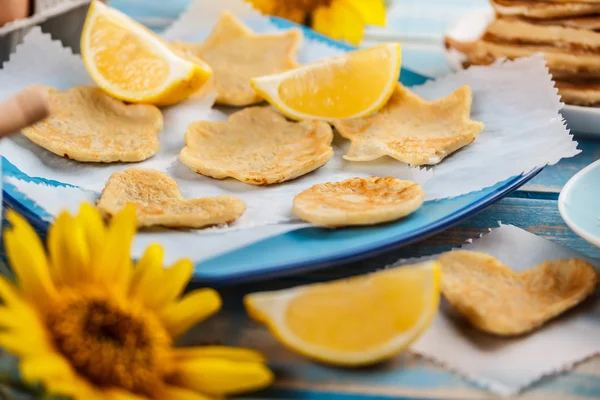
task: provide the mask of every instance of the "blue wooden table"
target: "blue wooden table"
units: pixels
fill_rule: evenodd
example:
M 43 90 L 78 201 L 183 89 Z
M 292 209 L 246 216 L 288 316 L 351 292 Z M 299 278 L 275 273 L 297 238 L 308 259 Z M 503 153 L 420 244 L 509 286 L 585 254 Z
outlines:
M 265 392 L 244 397 L 250 399 L 327 399 L 334 400 L 398 398 L 405 399 L 491 399 L 496 397 L 470 384 L 461 378 L 408 352 L 388 363 L 374 368 L 353 370 L 336 369 L 315 364 L 288 351 L 275 341 L 265 328 L 250 321 L 242 308 L 241 299 L 245 293 L 262 290 L 269 290 L 368 272 L 390 263 L 400 258 L 438 253 L 460 245 L 467 239 L 475 237 L 501 222 L 515 225 L 553 241 L 580 251 L 589 256 L 600 257 L 600 250 L 586 243 L 569 230 L 560 217 L 557 207 L 558 194 L 567 180 L 582 168 L 600 157 L 600 141 L 579 139 L 581 154 L 544 170 L 523 188 L 455 227 L 419 243 L 392 251 L 374 259 L 309 274 L 220 290 L 224 299 L 224 308 L 219 314 L 192 330 L 182 339 L 185 344 L 215 343 L 253 347 L 265 353 L 278 377 L 275 386 Z M 484 0 L 433 0 L 426 2 L 415 0 L 399 0 L 394 7 L 388 31 L 370 32 L 366 45 L 387 36 L 402 40 L 404 65 L 424 74 L 438 77 L 449 72 L 442 51 L 440 39 L 444 29 L 463 10 L 486 5 Z M 594 359 L 584 363 L 569 373 L 540 382 L 521 395 L 519 399 L 535 399 L 576 400 L 600 398 L 600 360 Z M 113 0 L 111 4 L 157 28 L 168 24 L 185 6 L 188 0 L 173 0 L 166 2 L 159 0 Z

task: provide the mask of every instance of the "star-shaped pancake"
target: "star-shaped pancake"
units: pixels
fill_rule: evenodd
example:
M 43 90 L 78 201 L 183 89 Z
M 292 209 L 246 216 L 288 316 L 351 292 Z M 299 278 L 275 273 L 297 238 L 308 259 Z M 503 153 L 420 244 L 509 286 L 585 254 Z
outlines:
M 250 84 L 250 79 L 256 77 L 284 72 L 298 66 L 295 60 L 301 39 L 301 32 L 295 28 L 282 33 L 272 34 L 257 34 L 243 24 L 231 14 L 226 12 L 221 17 L 208 38 L 201 44 L 174 42 L 173 47 L 201 59 L 210 65 L 213 71 L 213 83 L 218 95 L 216 103 L 224 105 L 245 106 L 263 102 L 262 98 L 253 90 Z
M 405 163 L 416 166 L 437 164 L 446 156 L 474 141 L 483 128 L 483 123 L 470 120 L 470 111 L 472 96 L 470 88 L 466 86 L 461 87 L 446 97 L 432 102 L 427 102 L 399 84 L 387 104 L 376 115 L 365 118 L 335 121 L 335 128 L 344 137 L 351 140 L 351 146 L 344 158 L 350 161 L 370 161 L 387 155 Z

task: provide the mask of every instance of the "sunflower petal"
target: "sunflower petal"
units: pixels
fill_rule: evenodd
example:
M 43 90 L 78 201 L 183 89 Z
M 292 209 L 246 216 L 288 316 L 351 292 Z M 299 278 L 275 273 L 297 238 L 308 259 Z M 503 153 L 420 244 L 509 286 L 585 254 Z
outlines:
M 201 346 L 203 347 L 179 348 L 173 348 L 173 354 L 176 362 L 201 358 L 216 358 L 225 359 L 231 361 L 241 361 L 263 363 L 267 361 L 264 356 L 258 352 L 249 349 L 220 346 Z
M 63 238 L 67 256 L 67 262 L 72 276 L 70 280 L 73 285 L 89 280 L 90 256 L 84 230 L 81 224 L 77 223 L 77 221 L 74 217 L 70 217 L 66 221 L 64 233 L 66 234 Z
M 11 266 L 16 276 L 25 296 L 33 300 L 37 304 L 42 307 L 48 303 L 48 299 L 56 296 L 56 289 L 50 275 L 47 259 L 42 243 L 33 229 L 25 219 L 13 211 L 9 209 L 7 217 L 13 227 L 7 228 L 4 236 L 7 255 Z
M 189 293 L 182 299 L 178 302 L 169 305 L 160 311 L 161 318 L 165 327 L 174 338 L 183 333 L 192 326 L 213 314 L 221 308 L 221 300 L 218 293 L 211 289 L 200 289 Z
M 138 297 L 143 298 L 142 294 L 147 286 L 150 286 L 150 290 L 160 285 L 161 274 L 163 271 L 163 266 L 164 250 L 159 244 L 151 244 L 145 251 L 133 270 L 130 284 L 129 293 L 130 297 L 133 298 Z
M 0 328 L 7 329 L 12 329 L 22 325 L 20 320 L 20 316 L 16 310 L 1 306 L 0 307 Z
M 336 0 L 345 3 L 350 7 L 352 7 L 360 13 L 365 24 L 371 25 L 386 26 L 386 7 L 383 0 Z
M 20 365 L 19 369 L 25 381 L 32 383 L 37 382 L 46 382 L 54 380 L 71 380 L 75 378 L 72 368 L 65 358 L 57 354 L 46 354 L 46 355 L 31 357 L 25 357 L 21 359 Z
M 90 261 L 91 257 L 83 225 L 67 212 L 61 212 L 54 223 L 51 227 L 48 234 L 48 245 L 51 263 L 50 270 L 55 283 L 77 287 L 81 283 L 89 279 Z
M 72 217 L 66 212 L 61 212 L 50 227 L 48 233 L 47 241 L 50 263 L 51 263 L 50 272 L 54 282 L 57 284 L 67 284 L 71 282 L 72 277 L 66 244 L 64 239 L 68 237 L 66 230 L 66 222 Z
M 106 228 L 102 217 L 96 208 L 92 205 L 88 203 L 82 203 L 79 210 L 79 213 L 76 219 L 78 224 L 83 227 L 85 240 L 86 240 L 89 251 L 90 257 L 92 260 L 98 258 L 102 252 L 106 234 Z
M 183 259 L 178 261 L 170 267 L 166 269 L 161 269 L 162 274 L 161 282 L 157 285 L 145 288 L 144 299 L 144 303 L 154 309 L 160 309 L 170 304 L 182 293 L 193 274 L 193 264 L 191 260 Z
M 11 307 L 20 305 L 24 302 L 18 290 L 14 285 L 14 284 L 4 277 L 0 275 L 0 299 L 4 304 L 6 306 Z
M 15 355 L 22 356 L 33 355 L 41 353 L 46 353 L 54 351 L 51 343 L 49 343 L 45 328 L 35 315 L 23 315 L 20 320 L 13 320 L 13 326 L 6 326 L 7 329 L 0 331 L 0 348 L 4 348 L 8 351 Z
M 0 332 L 0 348 L 2 348 L 14 355 L 20 356 L 27 353 L 29 350 L 29 341 L 26 341 L 18 335 L 11 333 L 4 332 Z
M 23 329 L 30 335 L 35 332 L 35 329 L 44 329 L 44 328 L 36 312 L 26 304 L 25 304 L 14 307 L 8 307 L 0 306 L 0 327 L 9 330 Z
M 108 389 L 104 391 L 104 399 L 107 400 L 146 400 L 147 398 L 136 395 L 132 392 L 114 388 L 112 389 Z
M 163 388 L 159 389 L 159 394 L 156 394 L 156 398 L 174 400 L 211 400 L 214 398 L 199 393 L 174 386 L 166 385 Z
M 108 230 L 102 252 L 94 268 L 95 279 L 119 294 L 126 295 L 128 290 L 132 272 L 132 267 L 130 255 L 132 242 L 136 231 L 136 214 L 134 205 L 127 205 L 125 208 L 113 217 Z
M 312 15 L 312 26 L 315 30 L 333 38 L 346 40 L 354 45 L 358 45 L 362 40 L 364 33 L 364 21 L 359 11 L 342 1 L 334 1 L 329 7 L 325 6 L 320 7 L 315 10 Z
M 175 383 L 180 386 L 196 391 L 206 393 L 213 395 L 229 395 L 262 389 L 267 387 L 273 382 L 274 378 L 273 374 L 263 363 L 243 362 L 237 362 L 219 359 L 202 358 L 178 363 L 177 370 L 173 377 Z
M 185 288 L 193 273 L 193 265 L 191 260 L 184 259 L 180 260 L 170 267 L 166 269 L 162 267 L 163 253 L 163 249 L 157 245 L 151 245 L 146 251 L 142 258 L 134 270 L 130 291 L 130 296 L 138 298 L 143 304 L 152 309 L 160 309 L 166 306 L 177 298 Z
M 94 400 L 105 400 L 104 392 L 77 374 L 73 369 L 69 362 L 59 354 L 55 353 L 28 357 L 21 359 L 20 368 L 21 373 L 25 381 L 32 383 L 41 383 L 47 392 L 52 395 L 67 396 L 77 399 Z

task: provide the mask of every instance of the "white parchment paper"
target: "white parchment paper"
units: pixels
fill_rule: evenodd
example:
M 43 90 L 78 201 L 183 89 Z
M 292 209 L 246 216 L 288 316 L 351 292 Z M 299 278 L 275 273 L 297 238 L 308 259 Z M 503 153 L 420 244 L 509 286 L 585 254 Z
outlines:
M 412 350 L 488 389 L 500 395 L 514 395 L 543 377 L 572 369 L 578 363 L 600 352 L 600 298 L 597 293 L 587 301 L 532 334 L 520 338 L 504 339 L 485 334 L 471 327 L 453 316 L 447 303 L 443 302 L 432 324 L 421 338 L 412 346 Z M 562 259 L 575 257 L 584 259 L 600 269 L 600 260 L 590 259 L 578 253 L 510 225 L 502 225 L 490 233 L 461 248 L 491 254 L 516 271 L 522 271 L 533 267 L 546 260 Z M 400 264 L 412 263 L 418 260 L 403 260 Z
M 184 144 L 184 132 L 189 123 L 198 120 L 225 120 L 232 109 L 213 108 L 214 95 L 210 94 L 164 109 L 164 130 L 160 133 L 161 151 L 151 159 L 135 164 L 87 164 L 61 158 L 39 147 L 20 135 L 0 142 L 0 153 L 25 174 L 76 186 L 61 189 L 70 199 L 98 197 L 108 178 L 113 172 L 132 166 L 151 168 L 167 173 L 177 180 L 184 197 L 234 195 L 247 203 L 247 213 L 223 231 L 212 229 L 188 233 L 193 236 L 221 235 L 228 231 L 282 224 L 279 228 L 265 228 L 268 233 L 297 229 L 308 225 L 295 222 L 291 214 L 292 199 L 295 195 L 314 184 L 360 176 L 379 175 L 409 179 L 424 185 L 427 201 L 457 196 L 486 188 L 511 177 L 577 154 L 576 145 L 558 113 L 560 102 L 541 55 L 520 61 L 501 63 L 488 67 L 473 68 L 415 88 L 415 92 L 430 100 L 446 96 L 461 85 L 470 84 L 474 95 L 472 118 L 484 122 L 486 127 L 475 142 L 444 160 L 441 164 L 429 169 L 412 168 L 389 158 L 367 163 L 353 163 L 342 160 L 349 143 L 339 137 L 334 141 L 335 156 L 328 164 L 319 170 L 293 181 L 267 187 L 255 187 L 231 179 L 220 181 L 198 175 L 179 162 L 177 156 Z M 61 89 L 92 83 L 80 58 L 36 28 L 24 40 L 0 74 L 0 98 L 4 98 L 30 84 L 45 84 Z M 188 11 L 164 34 L 170 39 L 201 41 L 206 37 L 222 11 L 227 9 L 240 17 L 257 32 L 270 32 L 281 30 L 271 20 L 250 9 L 244 0 L 222 0 L 218 2 L 193 1 Z M 58 210 L 68 205 L 64 196 L 49 195 L 53 187 L 13 179 L 12 185 L 19 191 L 23 192 L 52 218 Z M 298 57 L 301 64 L 342 53 L 343 49 L 319 38 L 305 36 Z M 165 245 L 168 254 L 191 256 L 169 235 L 154 231 L 137 235 L 141 241 L 157 241 Z M 210 250 L 212 255 L 238 248 L 235 241 L 219 240 L 218 247 Z M 264 238 L 257 229 L 252 229 L 241 242 L 250 243 Z

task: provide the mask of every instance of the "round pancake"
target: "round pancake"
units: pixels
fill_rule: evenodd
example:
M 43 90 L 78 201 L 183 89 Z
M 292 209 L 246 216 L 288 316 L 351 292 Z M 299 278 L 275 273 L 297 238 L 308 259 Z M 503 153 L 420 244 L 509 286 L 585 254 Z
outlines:
M 149 158 L 158 152 L 160 146 L 157 136 L 162 129 L 163 123 L 162 113 L 157 107 L 150 105 L 129 105 L 111 97 L 98 88 L 81 86 L 64 91 L 49 88 L 49 100 L 51 115 L 47 118 L 22 130 L 23 135 L 36 144 L 59 156 L 83 162 L 138 162 Z
M 295 197 L 293 205 L 293 214 L 298 217 L 315 225 L 331 227 L 337 227 L 359 225 L 372 225 L 397 220 L 414 212 L 421 206 L 424 200 L 424 193 L 421 186 L 411 181 L 405 181 L 390 177 L 370 177 L 368 178 L 354 178 L 334 183 L 318 184 L 302 192 Z
M 203 198 L 187 199 L 183 198 L 174 179 L 167 175 L 158 171 L 150 169 L 131 168 L 112 174 L 107 183 L 97 204 L 99 210 L 106 217 L 111 217 L 124 208 L 130 202 L 136 207 L 138 227 L 162 226 L 177 228 L 199 228 L 233 222 L 245 212 L 246 207 L 244 201 L 228 196 L 221 196 L 213 198 Z
M 512 270 L 490 255 L 473 251 L 459 250 L 442 254 L 437 260 L 442 264 L 442 293 L 453 308 L 477 328 L 483 331 L 504 336 L 520 335 L 532 331 L 582 301 L 594 291 L 598 281 L 598 274 L 590 264 L 582 260 L 576 259 L 547 261 L 529 270 L 518 272 Z
M 334 154 L 331 145 L 333 138 L 332 129 L 328 124 L 320 121 L 289 122 L 280 114 L 269 107 L 251 107 L 232 114 L 226 122 L 218 122 L 202 121 L 191 124 L 185 134 L 185 146 L 180 153 L 180 160 L 196 173 L 219 179 L 230 177 L 252 185 L 267 185 L 287 181 L 308 173 L 326 164 Z

